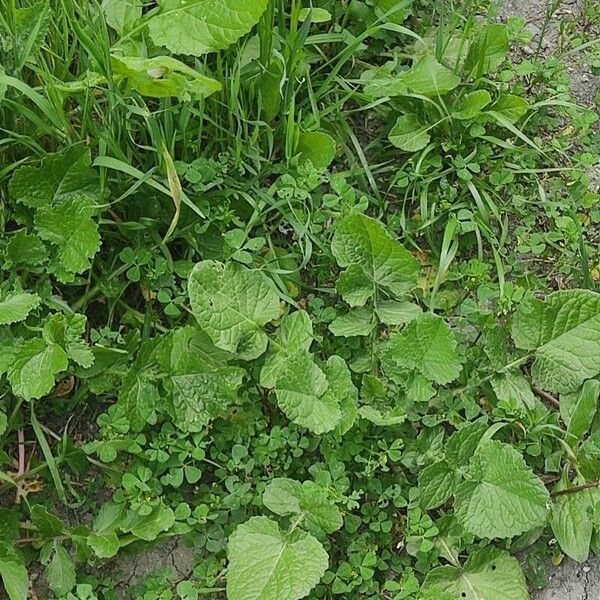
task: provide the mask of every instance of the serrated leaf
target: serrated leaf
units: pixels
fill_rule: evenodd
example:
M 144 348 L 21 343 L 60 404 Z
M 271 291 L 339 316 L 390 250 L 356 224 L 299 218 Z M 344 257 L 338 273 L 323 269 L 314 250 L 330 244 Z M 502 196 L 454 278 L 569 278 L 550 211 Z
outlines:
M 375 322 L 373 313 L 369 308 L 360 307 L 352 309 L 347 313 L 336 317 L 329 325 L 329 329 L 334 336 L 352 337 L 353 336 L 365 336 L 369 335 L 375 326 Z
M 354 214 L 346 217 L 339 222 L 332 241 L 331 249 L 340 267 L 348 267 L 346 279 L 341 274 L 340 281 L 344 283 L 338 290 L 350 305 L 363 304 L 374 292 L 376 287 L 380 287 L 397 297 L 407 293 L 415 287 L 419 267 L 416 259 L 375 220 L 360 214 Z M 370 289 L 367 294 L 364 286 L 370 284 Z M 356 302 L 357 298 L 363 302 Z
M 329 385 L 326 376 L 320 368 L 316 365 L 312 356 L 306 352 L 300 352 L 293 355 L 286 361 L 279 374 L 275 386 L 275 392 L 279 406 L 289 419 L 318 435 L 334 429 L 341 419 L 341 412 L 338 399 L 326 393 Z
M 412 114 L 407 114 L 399 117 L 388 135 L 389 141 L 396 147 L 406 152 L 416 152 L 426 147 L 429 143 L 431 138 L 427 131 L 432 128 L 421 124 L 416 115 Z
M 19 71 L 39 48 L 45 39 L 51 21 L 52 11 L 47 0 L 40 0 L 28 6 L 13 9 L 12 14 L 13 25 L 10 38 L 5 40 L 5 46 L 10 45 L 16 64 L 10 66 Z M 8 68 L 7 62 L 3 61 L 4 65 Z
M 406 421 L 407 416 L 405 410 L 399 407 L 391 407 L 386 410 L 370 405 L 363 405 L 359 407 L 358 412 L 361 417 L 380 427 L 386 427 L 401 424 Z
M 4 585 L 4 589 L 8 596 L 9 600 L 27 600 L 28 596 L 29 582 L 27 570 L 22 560 L 8 542 L 0 542 L 0 576 Z
M 227 48 L 250 30 L 258 21 L 268 4 L 268 0 L 159 0 L 161 11 L 148 20 L 148 30 L 153 42 L 157 45 L 166 47 L 175 54 L 185 54 L 197 56 Z
M 471 460 L 465 475 L 465 481 L 459 485 L 455 494 L 454 506 L 456 518 L 467 531 L 481 538 L 510 538 L 544 525 L 548 514 L 549 494 L 542 482 L 527 465 L 519 452 L 509 445 L 494 441 L 489 441 L 478 448 Z
M 76 584 L 76 576 L 74 564 L 69 554 L 59 542 L 55 547 L 55 550 L 52 558 L 45 570 L 46 579 L 51 590 L 58 596 L 66 595 Z
M 11 198 L 32 208 L 49 208 L 52 204 L 64 201 L 74 196 L 79 197 L 86 196 L 96 199 L 99 194 L 99 180 L 98 175 L 91 167 L 91 158 L 89 149 L 79 145 L 71 147 L 60 153 L 48 154 L 35 166 L 24 165 L 17 168 L 10 182 L 9 190 Z
M 581 441 L 590 428 L 597 412 L 598 401 L 600 394 L 600 381 L 596 380 L 587 380 L 576 392 L 560 395 L 560 413 L 563 420 L 567 426 L 567 441 L 573 445 Z
M 455 598 L 463 600 L 529 600 L 529 594 L 525 578 L 519 562 L 504 550 L 490 547 L 474 551 L 469 557 L 463 568 L 452 566 L 435 567 L 426 575 L 423 587 L 424 591 L 437 587 L 444 591 L 451 593 Z
M 49 242 L 56 247 L 56 255 L 52 268 L 58 279 L 65 282 L 72 281 L 72 275 L 81 273 L 90 268 L 90 260 L 99 249 L 101 242 L 97 224 L 92 218 L 97 209 L 95 202 L 84 196 L 77 196 L 53 206 L 46 206 L 38 209 L 35 219 L 35 224 L 39 237 Z
M 32 521 L 35 526 L 40 537 L 49 539 L 60 535 L 64 530 L 64 525 L 60 519 L 48 511 L 46 507 L 38 504 L 32 506 L 30 511 Z
M 422 507 L 426 510 L 437 508 L 443 504 L 454 494 L 458 480 L 458 476 L 454 467 L 450 466 L 446 461 L 441 461 L 425 467 L 420 473 L 418 480 L 418 485 L 420 493 L 420 500 Z
M 577 390 L 585 380 L 597 376 L 600 372 L 600 294 L 586 290 L 571 290 L 552 293 L 543 301 L 535 299 L 524 302 L 520 305 L 513 320 L 512 337 L 517 347 L 526 350 L 535 351 L 535 359 L 531 372 L 534 383 L 538 386 L 553 392 L 566 393 Z
M 157 98 L 168 97 L 176 97 L 182 100 L 188 100 L 206 97 L 222 89 L 222 85 L 217 81 L 200 73 L 174 58 L 169 56 L 162 56 L 150 58 L 111 55 L 111 64 L 113 73 L 126 79 L 130 88 L 145 96 Z
M 293 536 L 287 536 L 281 531 L 276 523 L 265 517 L 254 517 L 238 527 L 230 537 L 228 548 L 229 566 L 227 572 L 227 596 L 230 600 L 297 600 L 308 595 L 324 574 L 328 565 L 327 554 L 321 545 L 312 535 L 296 530 Z
M 300 482 L 286 478 L 275 478 L 269 482 L 263 494 L 263 502 L 268 509 L 281 516 L 296 515 L 303 515 L 309 528 L 319 530 L 329 534 L 339 529 L 343 523 L 340 511 L 329 499 L 324 489 L 311 481 Z
M 22 291 L 10 291 L 5 294 L 0 294 L 0 325 L 6 325 L 17 322 L 22 321 L 27 318 L 28 314 L 40 304 L 40 299 L 38 295 Z
M 225 264 L 210 260 L 197 263 L 191 272 L 188 282 L 188 289 L 193 313 L 202 329 L 206 332 L 217 347 L 235 354 L 242 360 L 252 360 L 264 353 L 267 347 L 268 339 L 262 328 L 265 324 L 279 316 L 279 298 L 274 288 L 268 283 L 260 272 L 250 270 L 233 262 Z
M 467 465 L 475 452 L 480 441 L 487 430 L 489 426 L 482 420 L 478 420 L 464 425 L 453 433 L 448 440 L 445 447 L 445 452 L 446 458 L 450 463 L 456 467 L 463 467 Z
M 405 379 L 403 371 L 408 370 L 416 370 L 429 379 L 441 385 L 454 381 L 460 375 L 461 367 L 456 350 L 457 343 L 450 329 L 441 317 L 430 313 L 425 313 L 410 322 L 400 333 L 392 334 L 382 353 L 382 364 L 387 375 L 392 378 Z
M 65 351 L 57 344 L 47 344 L 42 338 L 34 338 L 21 343 L 16 348 L 7 371 L 7 378 L 14 394 L 28 400 L 40 398 L 50 392 L 54 386 L 56 375 L 68 368 L 68 357 Z
M 19 266 L 26 265 L 32 267 L 40 265 L 46 261 L 48 257 L 47 251 L 45 245 L 37 236 L 29 234 L 24 230 L 19 230 L 7 238 L 8 240 L 5 250 L 6 258 L 6 264 L 3 266 L 8 269 L 14 265 Z
M 304 132 L 299 135 L 296 151 L 299 155 L 300 164 L 310 160 L 315 169 L 325 169 L 331 164 L 335 157 L 336 153 L 336 142 L 329 134 L 322 132 Z

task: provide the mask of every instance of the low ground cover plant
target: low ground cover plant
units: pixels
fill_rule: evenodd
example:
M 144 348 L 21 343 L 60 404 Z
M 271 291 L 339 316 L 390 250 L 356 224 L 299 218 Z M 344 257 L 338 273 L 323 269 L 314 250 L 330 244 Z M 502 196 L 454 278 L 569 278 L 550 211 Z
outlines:
M 302 2 L 295 0 L 10 0 L 0 6 L 0 442 L 0 576 L 8 599 L 44 598 L 68 600 L 161 599 L 297 600 L 303 598 L 450 600 L 527 600 L 530 589 L 543 585 L 548 561 L 581 560 L 600 552 L 600 420 L 600 292 L 597 114 L 572 99 L 564 66 L 553 58 L 517 54 L 530 37 L 518 17 L 501 24 L 487 1 L 369 0 Z M 163 566 L 144 578 L 127 573 L 128 564 L 164 548 Z M 174 542 L 193 557 L 185 572 L 171 567 Z

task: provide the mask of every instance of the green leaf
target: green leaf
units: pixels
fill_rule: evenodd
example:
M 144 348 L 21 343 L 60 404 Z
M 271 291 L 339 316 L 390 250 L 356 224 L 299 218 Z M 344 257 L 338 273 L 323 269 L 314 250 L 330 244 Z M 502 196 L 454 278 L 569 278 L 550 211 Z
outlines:
M 309 160 L 316 169 L 326 169 L 334 160 L 336 153 L 336 142 L 330 135 L 323 132 L 304 132 L 299 135 L 296 151 L 300 156 L 299 160 L 301 164 Z
M 238 367 L 229 366 L 225 361 L 229 355 L 213 346 L 204 334 L 192 327 L 187 327 L 173 331 L 161 356 L 162 366 L 166 373 L 165 388 L 171 395 L 172 407 L 169 412 L 176 426 L 184 432 L 201 432 L 212 419 L 222 415 L 225 409 L 237 399 L 237 390 L 242 382 L 244 370 Z
M 113 74 L 127 79 L 129 87 L 145 96 L 159 98 L 172 96 L 184 100 L 196 99 L 200 97 L 206 97 L 222 89 L 222 85 L 217 81 L 198 72 L 172 57 L 166 56 L 161 56 L 149 59 L 138 57 L 130 57 L 111 55 L 111 62 Z
M 9 190 L 11 198 L 31 208 L 44 208 L 49 209 L 52 204 L 64 201 L 74 196 L 78 198 L 85 195 L 95 199 L 99 193 L 99 179 L 97 174 L 91 167 L 90 149 L 79 145 L 73 146 L 62 152 L 53 154 L 48 154 L 35 166 L 24 165 L 17 168 L 10 182 Z
M 324 401 L 328 404 L 338 403 L 341 411 L 341 418 L 339 422 L 336 426 L 336 432 L 340 435 L 344 435 L 353 425 L 357 416 L 357 404 L 358 392 L 352 380 L 350 372 L 346 363 L 341 357 L 334 355 L 329 358 L 326 363 L 320 367 L 326 376 L 328 383 L 328 387 L 324 395 Z
M 552 293 L 543 301 L 534 299 L 521 303 L 513 320 L 512 335 L 516 347 L 535 352 L 536 357 L 531 372 L 534 383 L 544 389 L 562 394 L 577 390 L 585 380 L 598 376 L 600 370 L 600 294 L 586 290 L 571 290 Z
M 300 482 L 286 478 L 275 478 L 269 482 L 263 494 L 263 503 L 269 510 L 281 516 L 296 515 L 303 515 L 309 528 L 329 534 L 339 529 L 343 523 L 340 511 L 329 499 L 324 489 L 311 481 Z
M 352 306 L 363 304 L 375 291 L 375 287 L 381 287 L 397 297 L 407 293 L 415 287 L 419 267 L 416 259 L 375 220 L 360 214 L 354 214 L 346 217 L 339 222 L 332 241 L 332 252 L 340 267 L 348 267 L 345 279 L 342 273 L 338 290 L 344 299 Z M 366 285 L 371 288 L 367 292 Z
M 5 592 L 7 593 L 9 600 L 27 600 L 28 596 L 29 582 L 27 570 L 22 560 L 10 544 L 6 542 L 0 542 L 0 576 L 4 585 Z
M 524 116 L 529 109 L 529 102 L 523 97 L 510 94 L 503 94 L 498 99 L 489 109 L 505 118 L 509 123 L 514 124 Z
M 6 325 L 17 322 L 22 321 L 27 318 L 28 314 L 40 305 L 40 300 L 39 295 L 21 291 L 11 291 L 5 294 L 0 294 L 0 325 Z
M 454 468 L 449 465 L 446 461 L 441 461 L 425 467 L 420 473 L 418 480 L 418 485 L 420 493 L 420 500 L 422 507 L 426 510 L 437 508 L 443 504 L 454 494 L 458 480 L 458 476 Z
M 279 406 L 289 419 L 318 435 L 334 429 L 341 419 L 341 412 L 338 399 L 326 393 L 329 385 L 326 375 L 315 363 L 311 355 L 306 352 L 301 352 L 293 355 L 285 362 L 276 380 L 275 391 Z
M 487 25 L 481 30 L 476 35 L 470 46 L 464 66 L 465 72 L 475 77 L 480 77 L 485 74 L 493 72 L 501 66 L 505 59 L 509 48 L 509 44 L 507 28 L 501 24 L 492 23 Z
M 258 21 L 268 4 L 268 0 L 159 0 L 160 12 L 148 20 L 148 30 L 153 42 L 159 46 L 165 46 L 173 53 L 200 56 L 207 53 L 225 49 L 251 30 Z
M 456 110 L 451 113 L 453 117 L 460 120 L 468 120 L 472 119 L 481 113 L 484 108 L 491 103 L 492 100 L 490 94 L 485 90 L 476 90 L 476 91 L 466 94 L 461 100 Z
M 142 0 L 103 0 L 102 7 L 107 23 L 121 35 L 131 30 L 136 23 L 142 17 Z
M 484 420 L 478 420 L 470 423 L 467 423 L 453 433 L 448 440 L 445 447 L 445 455 L 449 463 L 456 467 L 461 468 L 466 466 L 471 459 L 488 427 Z
M 53 514 L 48 511 L 46 507 L 36 504 L 31 507 L 31 518 L 37 530 L 37 532 L 40 537 L 48 539 L 56 537 L 64 532 L 65 527 L 61 520 Z
M 358 412 L 361 417 L 380 427 L 387 427 L 401 424 L 405 422 L 407 417 L 405 410 L 399 407 L 390 407 L 386 410 L 370 405 L 363 405 L 359 407 Z
M 436 567 L 427 574 L 423 586 L 424 591 L 437 587 L 444 591 L 449 592 L 457 599 L 466 600 L 529 600 L 529 594 L 525 578 L 519 562 L 505 551 L 497 548 L 489 547 L 472 552 L 463 568 L 448 566 Z
M 78 274 L 90 268 L 90 260 L 100 248 L 100 237 L 97 223 L 91 218 L 97 210 L 95 203 L 85 196 L 79 196 L 65 201 L 58 205 L 39 208 L 35 218 L 35 224 L 39 237 L 49 242 L 56 247 L 56 254 L 52 269 L 60 281 L 69 282 L 73 280 L 73 274 Z
M 188 289 L 193 313 L 202 329 L 206 332 L 217 347 L 235 354 L 241 360 L 252 360 L 264 353 L 267 347 L 268 339 L 262 328 L 265 324 L 279 316 L 279 299 L 277 293 L 260 272 L 251 270 L 232 262 L 225 264 L 210 260 L 197 263 L 191 273 L 188 283 Z
M 20 230 L 7 237 L 7 243 L 5 249 L 6 259 L 5 268 L 9 268 L 15 265 L 18 267 L 25 265 L 32 267 L 40 265 L 46 261 L 48 257 L 46 248 L 44 244 L 37 236 L 29 234 L 24 230 Z
M 395 124 L 389 133 L 388 138 L 391 143 L 396 147 L 407 152 L 416 152 L 426 147 L 429 143 L 431 138 L 427 131 L 432 128 L 422 125 L 419 121 L 417 116 L 413 114 L 406 114 L 398 118 Z
M 329 329 L 334 336 L 352 337 L 353 336 L 368 336 L 375 326 L 375 322 L 373 313 L 369 308 L 362 307 L 351 309 L 347 314 L 336 317 L 329 325 Z
M 302 8 L 299 13 L 299 19 L 302 23 L 310 18 L 311 23 L 323 23 L 328 22 L 333 18 L 330 12 L 324 9 L 320 8 Z
M 68 357 L 64 349 L 57 344 L 47 344 L 42 338 L 34 338 L 21 343 L 16 348 L 10 365 L 7 371 L 7 378 L 14 394 L 28 400 L 40 398 L 50 392 L 54 386 L 56 375 L 68 368 Z
M 284 365 L 289 356 L 309 350 L 313 340 L 313 326 L 309 314 L 303 310 L 290 313 L 283 318 L 276 334 L 276 343 L 272 344 L 272 348 L 267 357 L 260 373 L 260 386 L 268 388 L 274 388 L 279 372 Z
M 538 403 L 526 378 L 519 371 L 511 371 L 494 376 L 490 382 L 495 394 L 499 401 L 507 401 L 516 400 L 520 407 L 532 410 L 536 407 Z
M 549 494 L 542 482 L 527 465 L 519 452 L 509 445 L 494 441 L 489 441 L 478 448 L 471 460 L 465 475 L 465 481 L 459 485 L 455 495 L 455 514 L 457 519 L 467 531 L 481 538 L 510 538 L 544 525 L 548 514 Z
M 88 536 L 87 541 L 97 557 L 100 558 L 105 559 L 114 557 L 118 552 L 120 548 L 120 545 L 118 537 L 115 532 L 104 532 L 99 534 L 93 533 Z
M 175 523 L 175 515 L 172 509 L 164 505 L 162 502 L 147 515 L 141 515 L 130 509 L 120 524 L 121 530 L 125 532 L 129 531 L 135 536 L 146 541 L 153 541 L 162 533 L 171 529 Z
M 575 561 L 580 562 L 586 561 L 589 555 L 591 540 L 594 528 L 592 520 L 590 516 L 594 502 L 594 497 L 591 490 L 581 490 L 576 492 L 557 496 L 554 500 L 550 522 L 553 533 L 562 551 Z M 564 489 L 565 485 L 558 485 L 557 490 Z
M 432 381 L 442 385 L 453 381 L 460 375 L 461 367 L 456 350 L 457 343 L 450 329 L 441 317 L 430 313 L 425 313 L 410 322 L 402 332 L 391 335 L 388 343 L 382 353 L 382 364 L 387 375 L 392 378 L 405 379 L 403 370 L 416 370 Z
M 53 556 L 45 571 L 46 579 L 51 590 L 58 596 L 66 595 L 76 585 L 76 576 L 74 564 L 70 556 L 59 542 L 55 547 Z
M 312 535 L 296 530 L 293 535 L 286 535 L 281 531 L 276 523 L 265 517 L 254 517 L 245 523 L 238 526 L 230 538 L 228 546 L 227 600 L 297 600 L 308 595 L 324 574 L 328 566 L 327 554 L 321 545 Z
M 396 325 L 407 324 L 422 314 L 422 308 L 413 303 L 405 301 L 383 300 L 385 301 L 379 301 L 375 307 L 375 311 L 380 321 L 387 325 Z
M 573 445 L 581 441 L 590 428 L 597 412 L 598 399 L 600 395 L 600 381 L 596 380 L 587 380 L 578 391 L 571 393 L 560 395 L 560 413 L 563 420 L 567 426 L 568 441 Z
M 460 78 L 448 68 L 438 62 L 433 55 L 427 54 L 413 64 L 410 69 L 399 74 L 395 75 L 381 71 L 367 82 L 364 90 L 367 95 L 377 98 L 388 96 L 392 97 L 397 96 L 418 95 L 436 97 L 444 94 L 456 88 L 460 83 Z

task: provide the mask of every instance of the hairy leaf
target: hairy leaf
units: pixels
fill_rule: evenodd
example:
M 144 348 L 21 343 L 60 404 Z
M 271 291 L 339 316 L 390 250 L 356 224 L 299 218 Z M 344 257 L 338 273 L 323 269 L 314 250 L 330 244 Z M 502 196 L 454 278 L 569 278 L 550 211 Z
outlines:
M 39 305 L 40 299 L 38 295 L 22 291 L 12 291 L 5 294 L 0 294 L 0 325 L 5 325 L 21 321 L 27 318 L 28 314 Z

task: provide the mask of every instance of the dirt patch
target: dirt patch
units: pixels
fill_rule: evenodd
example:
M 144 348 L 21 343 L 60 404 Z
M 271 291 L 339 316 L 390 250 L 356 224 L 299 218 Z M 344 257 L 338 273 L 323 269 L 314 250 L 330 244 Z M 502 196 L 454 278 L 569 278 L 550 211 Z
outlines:
M 590 561 L 581 565 L 567 560 L 553 571 L 550 577 L 550 584 L 546 589 L 532 593 L 532 600 L 600 600 L 600 563 L 595 560 Z

